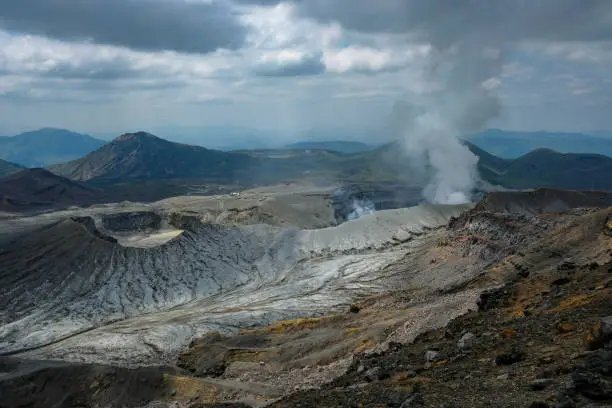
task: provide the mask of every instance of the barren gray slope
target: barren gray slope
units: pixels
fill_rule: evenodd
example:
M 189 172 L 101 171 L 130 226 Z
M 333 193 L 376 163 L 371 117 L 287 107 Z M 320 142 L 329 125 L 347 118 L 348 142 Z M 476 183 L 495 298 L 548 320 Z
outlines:
M 443 224 L 467 208 L 463 206 L 426 206 L 382 212 L 334 227 L 320 230 L 286 229 L 263 225 L 228 227 L 200 223 L 194 219 L 184 219 L 184 233 L 162 246 L 151 248 L 127 248 L 96 235 L 80 220 L 67 219 L 29 233 L 3 248 L 0 254 L 0 285 L 3 289 L 0 299 L 0 352 L 17 352 L 57 343 L 29 353 L 33 356 L 122 363 L 146 363 L 159 357 L 149 349 L 166 347 L 169 353 L 175 353 L 195 336 L 212 329 L 225 331 L 265 324 L 278 319 L 322 313 L 339 304 L 346 304 L 355 296 L 389 289 L 384 274 L 385 267 L 405 255 L 405 250 L 396 250 L 393 246 Z

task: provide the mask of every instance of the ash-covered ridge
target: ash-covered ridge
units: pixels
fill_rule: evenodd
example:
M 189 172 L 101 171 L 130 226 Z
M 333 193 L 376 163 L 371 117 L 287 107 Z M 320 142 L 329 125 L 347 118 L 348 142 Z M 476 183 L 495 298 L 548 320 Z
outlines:
M 211 330 L 226 332 L 264 325 L 281 319 L 321 314 L 351 302 L 355 297 L 387 290 L 393 285 L 393 277 L 384 268 L 405 256 L 406 245 L 418 245 L 419 237 L 428 230 L 441 226 L 470 206 L 424 206 L 406 209 L 382 211 L 333 227 L 314 230 L 261 225 L 233 226 L 205 223 L 195 216 L 153 210 L 67 217 L 5 240 L 0 250 L 0 286 L 5 294 L 0 299 L 0 353 L 42 358 L 125 364 L 146 364 L 158 362 L 161 354 L 177 354 L 192 338 Z

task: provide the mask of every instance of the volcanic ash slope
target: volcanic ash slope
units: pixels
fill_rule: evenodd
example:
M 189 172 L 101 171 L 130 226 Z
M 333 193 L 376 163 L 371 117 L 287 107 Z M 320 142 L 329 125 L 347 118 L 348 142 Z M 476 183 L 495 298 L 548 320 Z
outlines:
M 150 248 L 125 247 L 97 230 L 93 221 L 87 218 L 70 218 L 28 233 L 4 246 L 0 252 L 0 284 L 3 293 L 0 300 L 0 352 L 44 358 L 126 364 L 154 364 L 160 357 L 174 355 L 193 338 L 209 330 L 227 332 L 268 324 L 277 320 L 322 314 L 349 303 L 356 297 L 391 289 L 395 282 L 385 268 L 405 256 L 408 247 L 417 245 L 426 231 L 446 224 L 450 218 L 466 210 L 466 206 L 426 206 L 384 211 L 334 227 L 317 230 L 284 229 L 265 225 L 230 227 L 200 223 L 196 218 L 180 217 L 171 221 L 184 232 L 163 245 Z

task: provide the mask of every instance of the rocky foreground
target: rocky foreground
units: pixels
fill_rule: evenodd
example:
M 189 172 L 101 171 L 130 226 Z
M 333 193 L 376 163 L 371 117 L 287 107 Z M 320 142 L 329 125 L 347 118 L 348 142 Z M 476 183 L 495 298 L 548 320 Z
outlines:
M 196 339 L 166 366 L 127 368 L 109 365 L 40 361 L 31 356 L 11 356 L 0 360 L 0 407 L 30 406 L 35 407 L 231 407 L 507 407 L 606 407 L 612 403 L 612 208 L 572 208 L 581 203 L 565 206 L 563 213 L 542 213 L 540 208 L 551 208 L 538 200 L 538 211 L 505 212 L 491 205 L 479 206 L 452 219 L 446 227 L 431 230 L 397 249 L 404 254 L 383 268 L 393 285 L 389 290 L 357 297 L 353 305 L 318 316 L 283 321 L 230 334 L 209 332 Z M 529 200 L 520 199 L 522 209 Z M 503 208 L 514 208 L 504 201 Z

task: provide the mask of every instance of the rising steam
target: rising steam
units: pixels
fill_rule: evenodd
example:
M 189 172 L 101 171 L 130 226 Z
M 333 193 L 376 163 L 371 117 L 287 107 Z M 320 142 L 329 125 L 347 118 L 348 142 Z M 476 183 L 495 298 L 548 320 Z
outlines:
M 375 204 L 370 200 L 365 198 L 361 199 L 353 198 L 351 205 L 352 211 L 346 216 L 347 220 L 356 220 L 366 215 L 372 214 L 376 212 Z
M 498 83 L 495 77 L 501 68 L 499 60 L 500 53 L 481 47 L 478 54 L 475 49 L 454 48 L 452 52 L 435 50 L 432 56 L 432 64 L 425 79 L 438 85 L 440 89 L 427 96 L 419 98 L 417 102 L 403 102 L 395 104 L 394 115 L 398 134 L 410 164 L 417 174 L 424 175 L 427 181 L 423 194 L 426 200 L 434 203 L 449 204 L 459 204 L 469 202 L 479 181 L 479 176 L 477 168 L 478 159 L 460 139 L 459 136 L 479 130 L 499 113 L 499 104 L 495 90 Z

